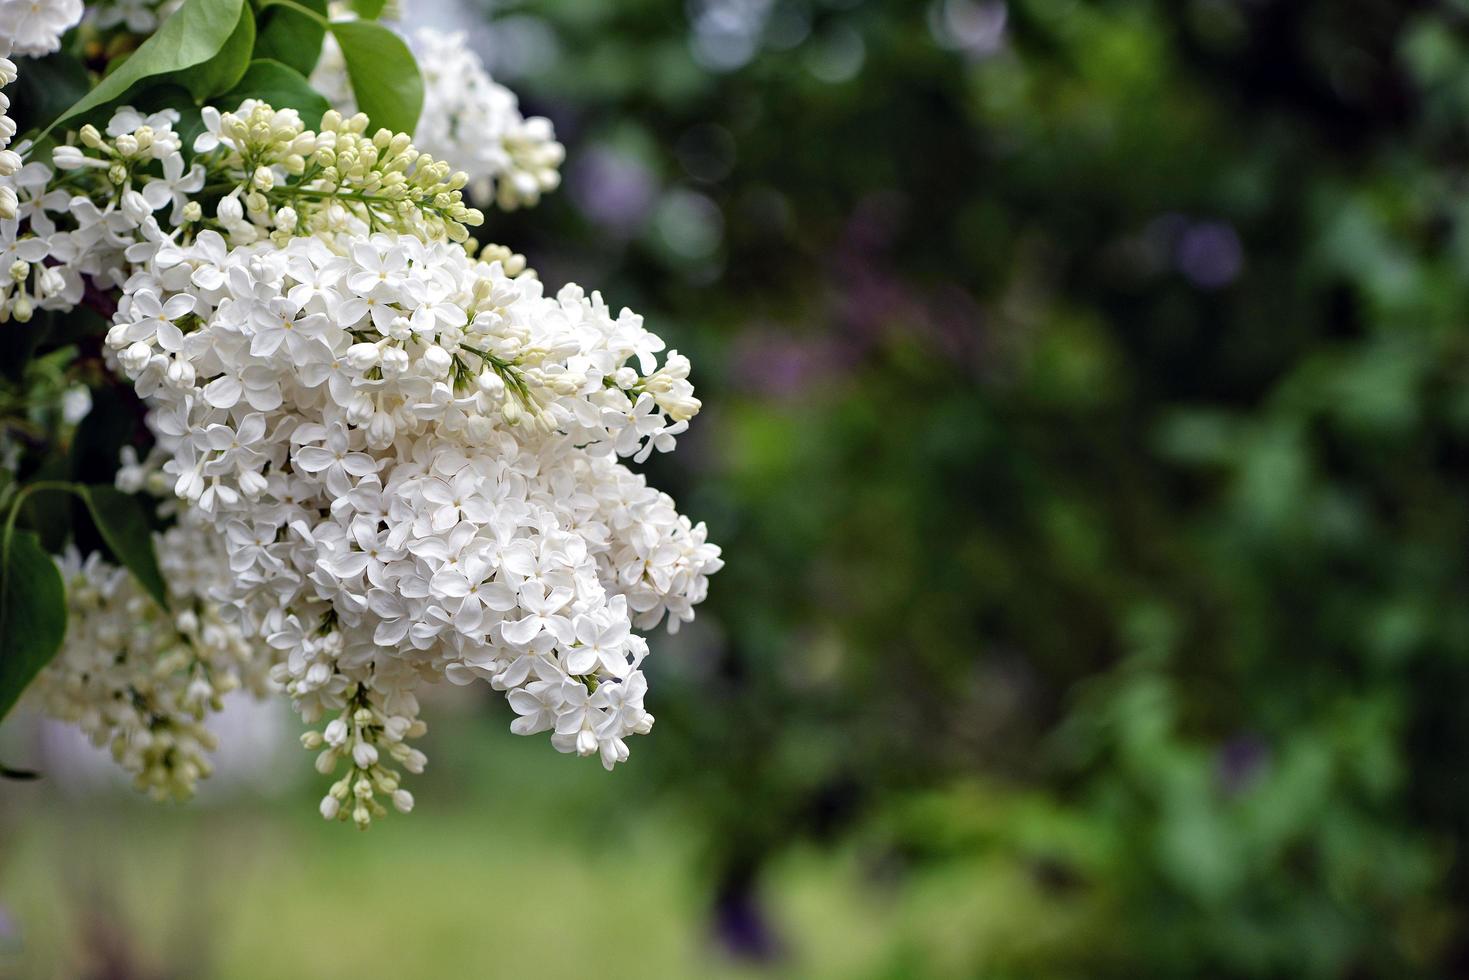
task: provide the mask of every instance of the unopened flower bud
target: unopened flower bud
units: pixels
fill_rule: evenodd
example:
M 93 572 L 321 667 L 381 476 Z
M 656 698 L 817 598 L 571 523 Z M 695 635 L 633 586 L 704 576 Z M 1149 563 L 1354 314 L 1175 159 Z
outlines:
M 421 358 L 426 369 L 432 376 L 441 377 L 449 373 L 452 363 L 452 358 L 443 347 L 436 344 L 428 347 Z
M 237 196 L 232 195 L 224 198 L 220 201 L 216 212 L 219 222 L 227 228 L 237 225 L 243 221 L 243 208 Z
M 477 384 L 480 391 L 498 400 L 504 393 L 504 384 L 498 373 L 491 369 L 487 368 L 478 375 Z
M 241 472 L 237 476 L 240 490 L 248 499 L 255 500 L 268 490 L 269 485 L 265 476 L 257 471 L 250 470 Z
M 352 396 L 346 407 L 346 417 L 349 424 L 356 426 L 361 426 L 367 423 L 374 415 L 376 410 L 372 399 L 365 392 L 358 392 Z
M 135 224 L 142 225 L 153 212 L 140 192 L 129 189 L 122 194 L 121 205 L 123 213 Z
M 172 386 L 178 388 L 192 388 L 195 378 L 195 370 L 191 361 L 179 358 L 171 359 L 165 373 L 165 379 Z
M 142 341 L 137 341 L 130 345 L 119 354 L 119 359 L 125 369 L 131 373 L 141 372 L 147 364 L 153 353 L 150 345 Z
M 353 370 L 360 371 L 368 370 L 377 364 L 380 358 L 380 350 L 376 344 L 363 342 L 355 344 L 349 347 L 345 355 L 346 362 Z
M 399 347 L 389 347 L 381 351 L 381 367 L 385 377 L 394 378 L 400 376 L 407 371 L 410 362 L 407 353 Z
M 57 146 L 53 152 L 53 163 L 58 169 L 69 171 L 81 168 L 85 165 L 87 158 L 79 147 L 69 145 Z
M 66 289 L 66 281 L 60 269 L 55 267 L 46 267 L 41 270 L 37 280 L 37 295 L 45 297 L 60 295 Z
M 385 412 L 375 412 L 368 423 L 367 428 L 367 439 L 370 446 L 374 448 L 385 448 L 391 444 L 396 434 L 397 427 L 392 416 Z

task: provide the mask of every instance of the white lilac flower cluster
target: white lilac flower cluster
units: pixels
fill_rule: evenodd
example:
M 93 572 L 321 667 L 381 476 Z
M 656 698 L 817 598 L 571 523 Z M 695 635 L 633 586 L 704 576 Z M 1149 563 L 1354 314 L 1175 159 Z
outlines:
M 177 526 L 161 548 L 209 564 L 210 576 L 179 574 L 198 618 L 205 600 L 221 649 L 285 692 L 312 730 L 303 739 L 324 775 L 348 765 L 322 801 L 322 815 L 367 825 L 391 806 L 412 808 L 401 774 L 422 771 L 426 758 L 407 741 L 424 733 L 416 692 L 425 681 L 486 682 L 507 694 L 518 735 L 549 731 L 558 751 L 598 756 L 608 769 L 628 757 L 627 736 L 648 732 L 643 630 L 688 622 L 722 561 L 704 531 L 619 460 L 669 451 L 700 407 L 688 379 L 689 361 L 644 328 L 640 318 L 569 285 L 552 296 L 508 249 L 457 244 L 480 216 L 459 201 L 464 179 L 386 131 L 367 138 L 362 121 L 330 113 L 314 134 L 294 114 L 251 101 L 232 114 L 207 110 L 192 169 L 185 170 L 170 116 L 120 111 L 104 135 L 93 130 L 55 153 L 63 173 L 95 181 L 88 193 L 66 194 L 45 167 L 22 180 L 0 246 L 36 251 L 43 240 L 50 265 L 28 258 L 3 303 L 20 319 L 22 301 L 75 303 L 83 277 L 123 292 L 105 347 L 147 405 L 156 445 L 146 467 L 124 467 L 125 489 L 164 481 L 178 498 Z M 188 672 L 214 653 L 176 646 L 185 624 L 158 611 L 163 626 L 133 639 L 114 676 L 103 672 L 77 704 L 52 709 L 81 720 L 85 701 L 116 691 L 157 690 L 169 756 L 129 755 L 144 717 L 106 715 L 88 729 L 112 740 L 148 786 L 188 786 L 208 736 L 188 723 L 207 693 Z M 79 605 L 76 642 L 44 687 L 52 693 L 103 661 L 117 621 L 116 607 L 137 611 L 137 590 L 96 564 L 78 579 L 110 600 Z M 180 695 L 137 674 L 150 647 L 190 679 Z M 54 272 L 64 289 L 39 283 Z
M 424 103 L 414 136 L 415 146 L 436 157 L 451 160 L 470 176 L 470 189 L 477 201 L 494 201 L 503 211 L 536 204 L 542 195 L 559 187 L 564 148 L 555 138 L 554 127 L 548 118 L 522 116 L 516 95 L 492 79 L 478 55 L 468 47 L 465 34 L 420 27 L 408 39 L 424 78 Z M 348 114 L 356 110 L 342 52 L 329 35 L 311 81 L 337 109 Z
M 69 310 L 81 301 L 86 276 L 101 290 L 120 286 L 126 280 L 132 262 L 161 245 L 166 238 L 152 212 L 171 205 L 176 216 L 184 200 L 203 186 L 203 168 L 196 166 L 185 173 L 180 139 L 171 129 L 179 116 L 171 110 L 145 117 L 128 107 L 117 112 L 107 127 L 107 139 L 90 126 L 82 131 L 82 141 L 97 154 L 88 157 L 80 147 L 64 146 L 55 149 L 56 169 L 79 172 L 71 183 L 82 193 L 72 193 L 59 183 L 56 170 L 39 161 L 28 162 L 9 175 L 0 175 L 0 320 L 28 322 L 36 309 Z
M 35 309 L 71 310 L 82 298 L 85 280 L 103 290 L 122 286 L 137 265 L 205 229 L 218 229 L 233 245 L 364 226 L 463 240 L 483 216 L 462 204 L 463 176 L 416 150 L 407 138 L 382 131 L 367 137 L 365 115 L 347 119 L 329 112 L 316 132 L 307 131 L 295 110 L 276 111 L 256 100 L 246 100 L 235 113 L 204 110 L 205 131 L 196 139 L 194 163 L 186 165 L 173 109 L 146 116 L 123 106 L 102 133 L 87 125 L 78 134 L 79 145 L 62 145 L 53 152 L 54 168 L 33 161 L 0 178 L 0 322 L 29 320 Z M 207 183 L 228 189 L 206 216 L 197 197 Z
M 73 548 L 58 560 L 66 588 L 69 622 L 62 649 L 38 677 L 29 694 L 44 712 L 75 725 L 97 746 L 109 748 L 115 761 L 133 777 L 138 788 L 159 799 L 185 799 L 193 794 L 197 781 L 212 772 L 207 753 L 215 748 L 214 738 L 203 722 L 208 714 L 221 710 L 223 695 L 241 688 L 263 697 L 267 690 L 266 666 L 235 624 L 224 620 L 219 604 L 207 598 L 230 574 L 214 537 L 203 525 L 182 523 L 157 536 L 157 549 L 170 593 L 171 611 L 163 611 L 124 569 L 105 563 L 97 552 L 82 560 Z
M 507 693 L 520 735 L 550 730 L 558 750 L 599 756 L 608 768 L 627 757 L 626 736 L 647 732 L 653 720 L 643 707 L 645 640 L 632 631 L 690 620 L 720 562 L 717 548 L 662 495 L 617 460 L 671 449 L 699 405 L 687 380 L 688 360 L 673 352 L 657 367 L 662 342 L 627 310 L 614 318 L 600 297 L 571 286 L 548 298 L 538 279 L 471 258 L 461 246 L 403 235 L 359 235 L 337 249 L 319 236 L 231 249 L 207 231 L 190 247 L 156 258 L 130 280 L 107 342 L 153 408 L 152 425 L 171 457 L 164 467 L 182 498 L 211 519 L 226 543 L 232 575 L 224 595 L 250 635 L 261 635 L 285 657 L 272 673 L 310 722 L 331 715 L 318 768 L 328 773 L 342 757 L 372 774 L 367 790 L 352 789 L 367 821 L 375 785 L 396 783 L 397 773 L 375 771 L 385 754 L 415 772 L 423 759 L 401 741 L 420 727 L 414 690 L 423 679 L 484 680 Z M 323 805 L 334 813 L 347 799 L 344 781 Z
M 465 35 L 421 28 L 410 37 L 410 44 L 422 69 L 424 84 L 424 109 L 415 134 L 415 142 L 428 153 L 454 161 L 471 176 L 471 189 L 479 200 L 494 200 L 504 211 L 536 204 L 541 195 L 560 186 L 559 168 L 564 159 L 564 147 L 556 140 L 552 123 L 544 117 L 522 117 L 516 95 L 490 77 L 478 55 L 468 48 Z
M 7 52 L 27 56 L 38 56 L 53 53 L 59 49 L 61 37 L 82 19 L 84 10 L 82 0 L 0 0 L 0 44 L 9 45 Z
M 7 86 L 18 78 L 18 68 L 10 55 L 41 56 L 59 50 L 61 37 L 82 19 L 84 9 L 82 0 L 0 0 L 0 88 Z M 15 122 L 7 116 L 11 99 L 0 91 L 0 175 L 7 175 L 20 168 L 20 160 L 14 153 L 6 154 L 5 149 L 15 134 Z

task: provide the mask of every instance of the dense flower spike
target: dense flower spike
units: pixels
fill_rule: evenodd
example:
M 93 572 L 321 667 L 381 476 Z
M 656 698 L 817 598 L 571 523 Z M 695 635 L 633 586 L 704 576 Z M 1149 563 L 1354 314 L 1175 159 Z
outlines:
M 55 169 L 33 161 L 0 179 L 0 322 L 29 320 L 35 309 L 71 309 L 81 300 L 84 276 L 103 289 L 122 285 L 137 264 L 213 228 L 234 245 L 272 238 L 278 242 L 299 234 L 337 235 L 372 229 L 463 241 L 483 215 L 463 203 L 461 191 L 468 177 L 417 151 L 406 136 L 381 130 L 367 137 L 365 115 L 348 118 L 329 111 L 316 132 L 306 130 L 295 110 L 278 110 L 248 99 L 235 112 L 203 111 L 206 130 L 194 141 L 195 161 L 187 166 L 172 109 L 146 116 L 127 106 L 116 112 L 104 133 L 88 125 L 77 134 L 80 145 L 62 145 L 53 152 Z M 207 184 L 217 195 L 207 215 L 199 199 Z
M 210 172 L 222 171 L 233 188 L 220 204 L 217 216 L 234 243 L 249 243 L 273 228 L 278 240 L 305 232 L 326 233 L 355 230 L 359 222 L 370 230 L 400 231 L 430 239 L 446 237 L 459 242 L 468 238 L 467 226 L 482 224 L 483 214 L 463 204 L 461 190 L 468 178 L 416 149 L 408 136 L 380 129 L 370 137 L 366 135 L 367 117 L 361 113 L 346 119 L 336 111 L 327 112 L 317 133 L 306 131 L 295 110 L 276 110 L 256 100 L 246 100 L 236 112 L 222 114 L 209 107 L 204 112 L 205 131 L 193 146 Z
M 242 687 L 262 696 L 267 692 L 266 663 L 234 624 L 224 620 L 219 604 L 206 597 L 228 577 L 228 568 L 214 543 L 216 539 L 198 524 L 181 524 L 160 535 L 158 547 L 170 585 L 171 610 L 161 610 L 123 569 L 105 564 L 95 552 L 84 561 L 72 550 L 59 561 L 66 584 L 70 620 L 63 649 L 39 677 L 30 694 L 48 714 L 76 724 L 96 745 L 108 747 L 121 768 L 132 774 L 138 787 L 159 799 L 191 797 L 198 780 L 212 771 L 206 753 L 216 746 L 204 718 L 220 710 L 223 695 Z
M 39 308 L 76 305 L 86 282 L 122 288 L 106 350 L 146 402 L 156 447 L 146 464 L 123 467 L 125 486 L 170 486 L 179 511 L 162 549 L 207 567 L 178 577 L 184 603 L 170 614 L 154 609 L 115 568 L 68 563 L 80 628 L 39 689 L 49 711 L 78 721 L 157 792 L 184 793 L 207 768 L 202 712 L 228 686 L 276 687 L 316 729 L 303 738 L 323 775 L 347 768 L 320 803 L 323 815 L 360 824 L 414 801 L 400 781 L 427 761 L 408 741 L 425 732 L 416 693 L 426 681 L 485 682 L 506 693 L 519 735 L 549 732 L 558 751 L 598 756 L 608 769 L 628 757 L 627 736 L 649 732 L 642 630 L 688 622 L 722 561 L 704 531 L 620 461 L 669 451 L 701 406 L 688 379 L 690 362 L 644 328 L 641 318 L 570 285 L 549 296 L 521 257 L 501 247 L 458 244 L 480 217 L 459 199 L 466 178 L 418 151 L 405 136 L 365 133 L 365 119 L 332 112 L 311 132 L 294 113 L 248 100 L 233 113 L 206 109 L 192 164 L 185 164 L 173 114 L 119 110 L 104 133 L 88 129 L 54 154 L 57 171 L 35 162 L 7 178 L 17 202 L 0 235 L 14 257 L 0 312 L 23 321 Z M 101 696 L 134 705 L 93 717 L 85 703 Z
M 420 27 L 409 40 L 422 68 L 425 88 L 424 110 L 415 134 L 416 142 L 427 152 L 454 161 L 468 173 L 477 200 L 493 200 L 505 211 L 536 204 L 541 195 L 560 186 L 559 168 L 564 159 L 564 147 L 556 141 L 552 123 L 544 117 L 523 118 L 515 95 L 490 77 L 479 57 L 468 48 L 465 35 Z
M 642 706 L 644 641 L 631 630 L 687 620 L 719 564 L 718 550 L 662 496 L 616 462 L 670 449 L 698 404 L 687 381 L 687 360 L 674 353 L 655 371 L 660 342 L 628 311 L 614 318 L 601 300 L 570 286 L 547 298 L 538 279 L 472 259 L 459 246 L 383 234 L 353 238 L 344 256 L 318 237 L 235 248 L 206 231 L 194 246 L 152 263 L 130 281 L 108 342 L 155 409 L 152 424 L 172 456 L 165 466 L 180 495 L 210 517 L 225 539 L 233 576 L 227 599 L 286 657 L 274 674 L 310 719 L 368 711 L 412 727 L 417 708 L 412 691 L 423 678 L 483 679 L 508 692 L 521 734 L 552 729 L 558 749 L 599 755 L 609 768 L 628 754 L 624 739 L 652 724 Z M 375 758 L 394 730 L 384 722 L 355 729 L 353 759 Z
M 559 187 L 564 148 L 556 139 L 551 121 L 543 117 L 523 118 L 515 94 L 492 79 L 462 33 L 420 28 L 408 38 L 424 74 L 424 105 L 413 140 L 421 150 L 452 162 L 468 174 L 475 201 L 492 201 L 504 211 L 537 204 L 541 195 Z M 340 48 L 329 38 L 312 81 L 340 111 L 351 113 L 356 109 Z

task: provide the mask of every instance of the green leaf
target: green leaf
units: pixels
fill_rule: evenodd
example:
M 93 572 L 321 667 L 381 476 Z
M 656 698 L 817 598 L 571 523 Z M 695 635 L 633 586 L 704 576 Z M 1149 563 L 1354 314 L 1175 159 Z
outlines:
M 36 530 L 41 547 L 50 552 L 59 553 L 72 535 L 72 506 L 74 502 L 70 496 L 62 493 L 35 493 L 25 497 L 21 510 L 26 526 Z M 70 470 L 70 460 L 58 454 L 49 457 L 28 479 L 37 482 L 65 482 Z
M 203 105 L 213 96 L 229 90 L 237 84 L 246 70 L 255 42 L 255 22 L 252 8 L 246 3 L 241 8 L 235 27 L 222 47 L 214 57 L 181 74 L 180 80 L 198 104 Z
M 264 8 L 258 30 L 254 54 L 255 58 L 277 61 L 308 77 L 317 65 L 325 33 L 326 0 L 301 0 L 301 5 L 314 13 L 315 17 L 283 5 L 273 5 Z
M 55 656 L 64 638 L 67 619 L 64 585 L 56 563 L 41 547 L 35 533 L 22 531 L 11 534 L 7 547 L 0 546 L 0 614 L 0 720 L 5 716 L 40 670 Z
M 386 0 L 349 0 L 349 6 L 351 10 L 364 20 L 374 21 L 378 19 L 387 4 Z
M 229 42 L 239 23 L 244 0 L 185 0 L 184 5 L 164 22 L 156 33 L 147 39 L 125 63 L 110 74 L 88 94 L 80 99 L 47 127 L 47 132 L 63 123 L 122 98 L 139 82 L 159 76 L 176 74 L 209 60 L 219 53 Z
M 164 610 L 168 608 L 167 590 L 157 562 L 146 510 L 138 499 L 108 485 L 77 486 L 77 493 L 85 502 L 104 540 L 114 555 Z
M 340 21 L 331 23 L 331 29 L 342 49 L 354 95 L 359 107 L 369 118 L 374 126 L 412 135 L 424 101 L 422 80 L 415 60 L 405 42 L 390 30 L 376 23 L 361 21 Z
M 247 98 L 255 98 L 268 102 L 274 109 L 293 108 L 297 110 L 308 127 L 313 127 L 330 108 L 328 101 L 310 86 L 309 82 L 296 70 L 277 61 L 266 59 L 253 60 L 237 86 L 220 99 L 223 104 L 235 105 Z

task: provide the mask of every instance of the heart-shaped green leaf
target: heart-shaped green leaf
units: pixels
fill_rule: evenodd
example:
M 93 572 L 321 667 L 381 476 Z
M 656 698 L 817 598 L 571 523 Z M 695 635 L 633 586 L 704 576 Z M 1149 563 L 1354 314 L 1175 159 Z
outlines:
M 203 105 L 212 97 L 228 90 L 237 84 L 247 68 L 255 42 L 255 20 L 252 8 L 243 4 L 234 30 L 215 56 L 181 74 L 180 81 L 189 91 L 196 103 Z
M 295 70 L 303 76 L 309 76 L 318 62 L 326 28 L 327 0 L 300 0 L 300 5 L 305 11 L 284 5 L 263 6 L 253 58 L 277 61 Z
M 160 76 L 177 74 L 211 59 L 226 47 L 239 24 L 244 0 L 185 0 L 184 4 L 122 64 L 109 74 L 89 93 L 50 123 L 46 131 L 91 111 L 108 105 L 122 98 L 139 82 Z
M 404 41 L 390 30 L 377 23 L 365 21 L 338 21 L 329 25 L 343 52 L 354 95 L 359 107 L 369 118 L 373 126 L 411 135 L 419 117 L 423 100 L 422 80 L 415 59 Z
M 387 4 L 386 0 L 349 0 L 349 6 L 354 13 L 364 20 L 378 20 Z
M 107 485 L 77 486 L 75 491 L 85 501 L 97 527 L 111 552 L 132 574 L 161 608 L 168 608 L 167 590 L 158 565 L 146 511 L 138 499 Z
M 0 547 L 0 625 L 0 720 L 5 716 L 40 670 L 55 656 L 64 638 L 67 618 L 64 585 L 55 561 L 40 546 L 37 536 L 33 532 L 17 531 L 10 536 L 7 547 Z

